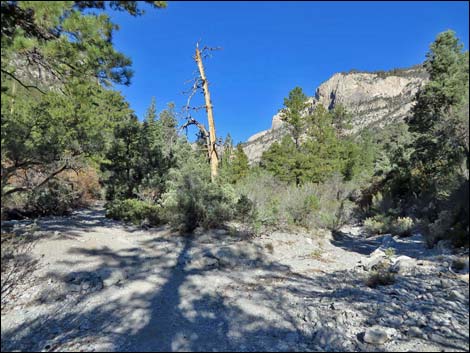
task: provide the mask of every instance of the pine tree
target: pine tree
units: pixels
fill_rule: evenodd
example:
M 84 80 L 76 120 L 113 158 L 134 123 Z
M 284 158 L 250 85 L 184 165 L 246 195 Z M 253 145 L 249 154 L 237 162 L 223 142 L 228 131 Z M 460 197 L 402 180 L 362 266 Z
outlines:
M 249 166 L 249 162 L 248 158 L 243 149 L 241 144 L 237 144 L 234 154 L 233 158 L 231 161 L 231 175 L 230 175 L 232 184 L 235 183 L 239 180 L 247 176 L 250 168 Z
M 283 137 L 280 143 L 276 142 L 270 146 L 268 150 L 263 153 L 260 164 L 262 168 L 264 168 L 272 173 L 281 180 L 290 183 L 299 183 L 303 174 L 303 170 L 301 167 L 301 162 L 302 154 L 298 152 L 295 144 L 292 138 L 288 135 Z
M 440 184 L 447 182 L 449 173 L 464 161 L 468 159 L 468 145 L 462 137 L 468 130 L 468 111 L 469 75 L 468 52 L 462 52 L 463 45 L 459 43 L 453 31 L 447 31 L 438 35 L 434 43 L 432 43 L 424 65 L 430 76 L 430 81 L 417 93 L 417 101 L 412 111 L 412 115 L 407 121 L 410 130 L 414 135 L 414 141 L 411 146 L 414 151 L 410 157 L 414 175 L 421 175 L 420 182 L 421 187 L 430 191 L 438 189 Z
M 302 115 L 305 111 L 309 105 L 307 101 L 307 96 L 303 92 L 302 88 L 298 87 L 295 87 L 284 100 L 284 104 L 285 108 L 281 112 L 281 119 L 286 122 L 297 149 L 299 149 L 300 145 L 300 138 L 303 132 L 304 132 L 305 122 Z
M 75 168 L 90 159 L 99 160 L 110 141 L 114 126 L 127 119 L 130 113 L 128 105 L 120 94 L 108 89 L 112 83 L 129 84 L 132 75 L 130 59 L 115 49 L 112 42 L 112 35 L 116 27 L 105 13 L 97 14 L 89 10 L 110 8 L 126 11 L 133 15 L 142 15 L 138 2 L 104 1 L 51 2 L 43 1 L 1 1 L 2 25 L 1 38 L 2 42 L 1 65 L 2 88 L 1 151 L 2 178 L 1 189 L 2 197 L 18 192 L 28 192 L 47 185 L 49 181 L 68 169 Z M 45 176 L 36 183 L 19 183 L 18 175 L 26 173 Z M 164 3 L 151 3 L 157 7 L 164 7 Z

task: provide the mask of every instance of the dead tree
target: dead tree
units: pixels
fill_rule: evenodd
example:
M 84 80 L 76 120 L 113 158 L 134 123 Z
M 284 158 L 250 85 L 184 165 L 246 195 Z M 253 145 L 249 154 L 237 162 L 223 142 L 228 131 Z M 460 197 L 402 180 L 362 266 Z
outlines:
M 194 125 L 198 128 L 205 140 L 211 169 L 211 181 L 214 182 L 218 174 L 218 167 L 219 161 L 216 147 L 217 141 L 213 113 L 213 109 L 211 101 L 207 78 L 204 70 L 203 59 L 209 55 L 208 52 L 219 49 L 220 48 L 214 48 L 204 47 L 201 51 L 199 48 L 199 43 L 197 43 L 194 59 L 198 67 L 198 76 L 194 79 L 192 88 L 189 95 L 187 103 L 185 107 L 186 113 L 186 122 L 181 128 L 185 128 L 190 125 Z M 209 128 L 208 132 L 205 126 L 192 117 L 191 111 L 196 111 L 203 108 L 206 110 Z M 205 105 L 198 107 L 192 107 L 190 104 L 192 98 L 200 89 L 204 95 Z

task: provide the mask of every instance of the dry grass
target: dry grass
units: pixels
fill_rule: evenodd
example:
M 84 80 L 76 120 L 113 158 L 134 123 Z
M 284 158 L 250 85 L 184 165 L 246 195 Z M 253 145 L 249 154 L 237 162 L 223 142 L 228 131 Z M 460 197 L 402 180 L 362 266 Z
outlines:
M 273 244 L 271 243 L 267 243 L 265 246 L 265 248 L 270 252 L 268 253 L 273 254 L 274 250 Z
M 377 265 L 375 270 L 370 273 L 365 282 L 366 285 L 371 288 L 375 288 L 378 286 L 392 285 L 391 284 L 395 283 L 396 278 L 394 273 L 390 272 L 390 263 L 386 262 L 382 262 Z

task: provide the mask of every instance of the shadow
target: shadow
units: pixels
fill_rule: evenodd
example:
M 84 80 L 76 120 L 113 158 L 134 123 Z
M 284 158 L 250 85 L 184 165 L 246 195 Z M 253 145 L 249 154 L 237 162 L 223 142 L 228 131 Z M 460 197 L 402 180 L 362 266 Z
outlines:
M 358 253 L 362 255 L 370 255 L 377 247 L 381 245 L 381 241 L 372 239 L 368 239 L 364 237 L 360 238 L 338 230 L 332 230 L 332 240 L 330 241 L 332 245 L 336 246 L 349 251 Z
M 65 283 L 82 271 L 85 276 L 98 273 L 104 285 L 100 291 L 70 293 L 57 302 L 28 315 L 17 325 L 2 328 L 2 351 L 17 350 L 27 351 L 100 350 L 124 351 L 384 351 L 397 346 L 374 346 L 364 343 L 362 334 L 369 326 L 378 325 L 396 329 L 393 343 L 414 344 L 425 348 L 429 345 L 445 350 L 468 350 L 468 286 L 459 279 L 446 278 L 446 287 L 442 289 L 440 279 L 432 273 L 398 277 L 396 285 L 372 289 L 365 286 L 363 277 L 352 270 L 345 270 L 314 274 L 296 273 L 287 265 L 274 261 L 256 241 L 240 241 L 235 237 L 218 238 L 213 242 L 193 236 L 165 235 L 139 239 L 128 247 L 114 251 L 106 247 L 93 248 L 77 247 L 69 249 L 70 258 L 64 261 L 74 276 L 66 277 L 57 273 L 49 273 L 46 277 L 54 277 L 58 283 Z M 337 245 L 368 253 L 370 244 L 352 244 L 352 239 L 342 236 L 333 240 Z M 416 338 L 408 335 L 409 319 L 422 330 L 425 338 Z M 463 293 L 463 298 L 449 300 L 452 289 Z M 97 214 L 96 222 L 104 222 Z
M 104 216 L 105 211 L 103 205 L 95 205 L 93 207 L 78 209 L 65 216 L 41 216 L 34 219 L 8 220 L 1 222 L 2 233 L 11 233 L 21 235 L 34 229 L 34 237 L 29 238 L 34 240 L 47 239 L 61 240 L 66 239 L 74 240 L 81 238 L 85 233 L 92 232 L 105 228 L 110 231 L 115 230 L 122 230 L 126 232 L 137 234 L 144 232 L 144 228 L 128 223 L 126 223 L 111 219 Z M 149 231 L 157 233 L 168 228 L 165 226 L 149 228 Z
M 392 238 L 391 235 L 378 235 L 371 237 L 357 236 L 337 230 L 332 232 L 332 239 L 330 243 L 335 246 L 351 252 L 355 252 L 367 256 L 380 247 L 384 250 L 388 248 L 393 248 L 395 256 L 407 256 L 416 259 L 434 261 L 439 261 L 438 256 L 440 253 L 437 248 L 429 249 L 423 236 L 419 234 L 407 237 L 400 237 L 396 236 Z

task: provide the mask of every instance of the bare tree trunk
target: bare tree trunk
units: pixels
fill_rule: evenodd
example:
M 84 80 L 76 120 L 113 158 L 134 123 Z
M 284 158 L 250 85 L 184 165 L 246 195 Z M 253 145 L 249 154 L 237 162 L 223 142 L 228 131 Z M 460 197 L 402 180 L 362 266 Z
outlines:
M 218 158 L 216 148 L 216 135 L 211 101 L 210 94 L 202 60 L 200 51 L 198 45 L 196 45 L 195 60 L 198 66 L 199 71 L 202 82 L 202 86 L 205 99 L 205 105 L 208 118 L 209 130 L 209 137 L 210 143 L 209 150 L 210 154 L 211 176 L 211 181 L 214 182 L 218 174 Z

